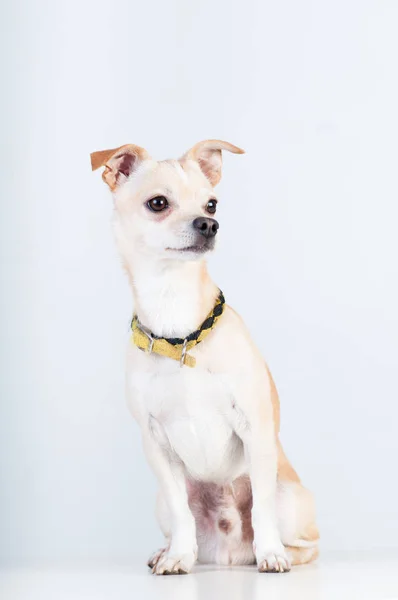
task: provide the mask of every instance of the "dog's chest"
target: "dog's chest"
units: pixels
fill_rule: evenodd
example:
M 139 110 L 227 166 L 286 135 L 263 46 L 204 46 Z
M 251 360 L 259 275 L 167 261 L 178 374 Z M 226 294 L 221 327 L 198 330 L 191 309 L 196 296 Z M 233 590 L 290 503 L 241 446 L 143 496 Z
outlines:
M 228 479 L 236 476 L 242 469 L 243 452 L 241 442 L 234 433 L 231 423 L 233 415 L 233 390 L 223 376 L 214 374 L 205 369 L 182 369 L 178 367 L 152 377 L 146 381 L 142 381 L 143 408 L 152 434 L 160 444 L 177 455 L 194 478 L 204 480 Z

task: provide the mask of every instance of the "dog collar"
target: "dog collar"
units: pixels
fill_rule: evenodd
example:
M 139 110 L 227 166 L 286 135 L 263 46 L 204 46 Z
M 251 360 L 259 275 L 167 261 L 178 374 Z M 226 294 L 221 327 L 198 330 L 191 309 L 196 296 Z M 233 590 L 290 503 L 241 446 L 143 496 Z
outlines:
M 139 322 L 137 315 L 134 315 L 131 323 L 132 337 L 132 341 L 137 347 L 146 352 L 165 356 L 180 362 L 181 367 L 185 365 L 191 367 L 195 367 L 196 363 L 196 359 L 186 353 L 202 341 L 214 328 L 222 314 L 225 306 L 225 299 L 221 291 L 220 292 L 214 307 L 198 329 L 191 333 L 185 338 L 169 338 L 159 337 L 154 334 Z

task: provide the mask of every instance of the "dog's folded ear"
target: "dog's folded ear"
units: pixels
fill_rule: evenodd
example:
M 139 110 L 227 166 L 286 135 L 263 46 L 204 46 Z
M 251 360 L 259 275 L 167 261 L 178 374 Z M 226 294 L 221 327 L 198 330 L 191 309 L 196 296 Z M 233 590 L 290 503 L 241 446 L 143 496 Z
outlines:
M 222 163 L 222 151 L 225 150 L 237 154 L 243 154 L 244 150 L 228 142 L 217 140 L 205 140 L 198 143 L 185 153 L 182 160 L 192 160 L 197 161 L 201 169 L 212 185 L 213 187 L 217 185 L 221 179 Z
M 112 191 L 120 184 L 126 180 L 132 172 L 136 170 L 138 166 L 142 161 L 150 158 L 146 150 L 138 146 L 131 144 L 127 144 L 114 149 L 99 151 L 91 153 L 91 165 L 93 171 L 101 167 L 105 167 L 102 176 L 103 180 L 107 183 Z

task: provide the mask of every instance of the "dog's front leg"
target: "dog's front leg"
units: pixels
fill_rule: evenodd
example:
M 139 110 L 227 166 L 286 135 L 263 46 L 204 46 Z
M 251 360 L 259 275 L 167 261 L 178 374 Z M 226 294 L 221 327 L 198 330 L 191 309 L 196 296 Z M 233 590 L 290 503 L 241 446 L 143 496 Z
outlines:
M 241 408 L 235 407 L 238 414 L 238 426 L 236 432 L 242 440 L 244 448 L 252 490 L 253 501 L 252 514 L 252 522 L 254 533 L 254 549 L 259 572 L 284 572 L 290 570 L 290 564 L 280 537 L 277 525 L 276 512 L 277 456 L 277 452 L 272 409 L 269 399 L 263 394 L 258 394 L 256 398 L 244 403 Z
M 154 567 L 154 572 L 159 575 L 189 573 L 196 560 L 197 554 L 196 529 L 194 518 L 189 507 L 183 465 L 157 442 L 151 431 L 147 430 L 143 434 L 143 443 L 146 456 L 158 480 L 160 487 L 169 509 L 171 533 L 170 547 L 161 557 Z

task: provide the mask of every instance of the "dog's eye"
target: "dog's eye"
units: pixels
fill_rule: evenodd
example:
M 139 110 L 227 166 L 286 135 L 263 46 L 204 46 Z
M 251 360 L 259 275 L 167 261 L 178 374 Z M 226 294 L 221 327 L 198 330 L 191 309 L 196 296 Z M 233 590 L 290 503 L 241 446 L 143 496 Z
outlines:
M 148 208 L 152 211 L 155 212 L 159 212 L 165 209 L 169 206 L 167 198 L 163 196 L 158 196 L 151 199 L 146 203 Z
M 213 199 L 209 200 L 206 206 L 206 211 L 211 214 L 214 214 L 216 211 L 217 204 L 217 200 Z

